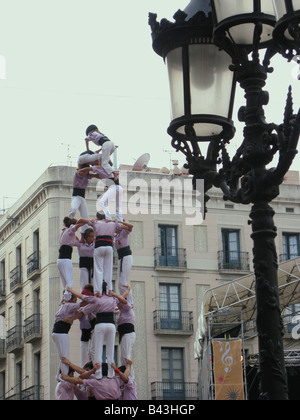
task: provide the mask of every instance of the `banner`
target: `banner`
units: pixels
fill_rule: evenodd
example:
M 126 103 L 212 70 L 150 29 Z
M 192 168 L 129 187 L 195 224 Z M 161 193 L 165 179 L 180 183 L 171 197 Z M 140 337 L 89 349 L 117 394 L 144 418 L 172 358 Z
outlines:
M 215 400 L 244 400 L 243 368 L 242 365 L 242 340 L 221 340 L 223 341 L 212 340 L 213 352 L 213 366 L 215 386 Z

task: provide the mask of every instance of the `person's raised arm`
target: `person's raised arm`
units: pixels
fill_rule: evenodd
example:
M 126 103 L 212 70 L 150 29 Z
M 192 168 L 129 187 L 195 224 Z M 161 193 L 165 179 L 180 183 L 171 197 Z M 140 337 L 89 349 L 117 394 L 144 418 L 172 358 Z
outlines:
M 67 287 L 67 291 L 71 293 L 78 298 L 82 300 L 83 299 L 83 295 L 79 292 L 78 292 L 72 288 L 68 286 Z
M 66 375 L 62 373 L 61 376 L 61 378 L 65 381 L 66 381 L 75 385 L 83 385 L 83 381 L 80 377 L 76 378 L 73 378 Z
M 81 379 L 88 379 L 91 375 L 95 373 L 97 369 L 100 369 L 100 364 L 98 363 L 96 363 L 93 368 L 94 369 L 92 369 L 88 371 L 84 371 L 80 376 Z
M 118 221 L 119 224 L 120 222 L 121 226 L 122 224 L 121 229 L 125 229 L 131 231 L 132 231 L 132 230 L 134 226 L 135 225 L 126 222 Z
M 115 363 L 112 363 L 111 366 L 114 370 L 116 374 L 118 374 L 124 383 L 128 383 L 129 379 L 129 377 L 123 373 L 116 367 Z
M 127 302 L 127 300 L 122 296 L 117 295 L 115 292 L 111 291 L 110 294 L 111 292 L 111 296 L 117 298 L 121 303 L 126 304 Z
M 84 369 L 72 363 L 71 361 L 64 357 L 61 358 L 62 363 L 66 364 L 67 365 L 73 369 L 75 371 L 80 374 L 82 374 L 86 371 Z
M 131 288 L 130 284 L 128 284 L 125 286 L 127 289 L 123 294 L 122 296 L 125 300 L 129 294 L 131 290 Z

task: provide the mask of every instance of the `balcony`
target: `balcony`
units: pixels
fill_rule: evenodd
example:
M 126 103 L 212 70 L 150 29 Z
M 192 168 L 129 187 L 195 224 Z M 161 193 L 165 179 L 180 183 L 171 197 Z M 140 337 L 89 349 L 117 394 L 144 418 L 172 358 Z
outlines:
M 22 325 L 18 325 L 7 331 L 6 346 L 7 352 L 16 352 L 22 349 L 23 348 L 22 331 Z
M 193 312 L 182 311 L 168 310 L 158 310 L 153 312 L 154 332 L 156 334 L 163 334 L 186 335 L 191 335 L 194 333 L 193 318 Z
M 38 400 L 44 400 L 44 387 L 42 386 L 33 386 L 21 391 L 21 400 L 27 400 L 25 401 L 33 400 L 37 401 Z
M 5 299 L 6 293 L 5 283 L 5 279 L 1 279 L 0 282 L 0 303 L 2 299 Z
M 162 382 L 155 382 L 151 383 L 151 400 L 175 400 L 179 401 L 184 400 L 198 400 L 198 383 L 180 382 L 170 382 L 164 381 Z
M 42 386 L 33 386 L 28 388 L 10 396 L 5 399 L 8 400 L 13 400 L 18 401 L 22 400 L 23 401 L 44 400 L 44 387 Z
M 282 262 L 288 261 L 292 259 L 294 259 L 300 256 L 297 254 L 299 253 L 291 254 L 284 253 L 279 255 L 279 263 L 284 263 Z
M 33 314 L 33 315 L 26 319 L 25 318 L 23 330 L 24 341 L 27 343 L 31 343 L 38 339 L 42 338 L 41 319 L 41 314 Z
M 154 247 L 154 265 L 156 270 L 178 270 L 185 271 L 187 268 L 186 249 L 174 247 L 169 247 L 166 249 L 159 247 Z
M 10 290 L 11 292 L 15 292 L 21 288 L 22 286 L 22 268 L 21 266 L 17 266 L 15 269 L 10 272 Z
M 247 252 L 240 252 L 234 251 L 230 252 L 220 251 L 218 253 L 218 264 L 219 270 L 242 271 L 250 271 L 249 258 L 249 253 Z
M 0 339 L 0 360 L 6 358 L 6 343 L 4 339 Z
M 27 275 L 28 279 L 35 280 L 33 279 L 40 275 L 40 253 L 37 251 L 36 251 L 27 258 Z

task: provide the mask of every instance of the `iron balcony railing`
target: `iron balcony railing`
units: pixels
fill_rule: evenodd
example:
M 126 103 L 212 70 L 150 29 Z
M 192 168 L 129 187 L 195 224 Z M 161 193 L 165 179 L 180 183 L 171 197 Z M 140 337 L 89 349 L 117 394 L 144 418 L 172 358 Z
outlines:
M 161 247 L 154 247 L 154 263 L 155 267 L 159 267 L 182 268 L 186 268 L 187 266 L 186 249 L 182 248 L 172 247 L 167 247 L 166 249 Z
M 23 343 L 22 342 L 22 327 L 21 325 L 17 325 L 11 329 L 7 331 L 6 343 L 6 347 L 7 351 L 12 351 L 18 348 L 22 347 Z
M 36 251 L 34 253 L 30 255 L 27 259 L 27 276 L 29 276 L 36 271 L 40 270 L 40 252 Z
M 298 253 L 292 254 L 284 253 L 279 255 L 279 263 L 281 263 L 295 258 L 299 257 Z
M 44 400 L 44 387 L 42 386 L 33 386 L 21 391 L 21 400 Z
M 12 395 L 4 399 L 7 400 L 19 400 L 17 401 L 24 400 L 44 400 L 44 387 L 42 386 L 33 386 L 26 389 Z
M 18 266 L 10 272 L 10 289 L 12 290 L 17 286 L 22 284 L 22 267 L 20 266 Z
M 0 339 L 0 358 L 3 357 L 7 356 L 6 355 L 6 343 L 5 339 Z
M 23 334 L 25 342 L 35 338 L 39 338 L 41 335 L 41 314 L 34 314 L 24 320 Z
M 198 400 L 198 384 L 196 383 L 176 381 L 172 382 L 165 381 L 161 382 L 155 382 L 151 383 L 151 399 L 154 400 Z
M 234 251 L 230 252 L 224 251 L 219 251 L 218 254 L 218 262 L 219 270 L 233 270 L 237 271 L 239 270 L 244 271 L 248 271 L 250 270 L 249 259 L 249 253 L 247 252 L 242 252 Z
M 6 294 L 5 281 L 5 280 L 6 279 L 0 279 L 0 297 L 3 296 L 7 295 Z
M 156 310 L 153 314 L 154 328 L 154 332 L 161 332 L 159 331 L 165 332 L 166 330 L 170 330 L 177 333 L 181 332 L 184 333 L 188 333 L 193 334 L 194 329 L 193 320 L 193 312 L 173 310 Z

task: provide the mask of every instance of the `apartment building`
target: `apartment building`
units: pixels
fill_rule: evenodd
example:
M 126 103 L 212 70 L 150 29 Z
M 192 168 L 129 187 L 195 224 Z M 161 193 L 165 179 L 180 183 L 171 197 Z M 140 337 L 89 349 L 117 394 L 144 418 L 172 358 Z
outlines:
M 165 196 L 167 185 L 162 180 L 189 182 L 187 175 L 180 172 L 168 173 L 156 170 L 133 172 L 128 167 L 129 171 L 123 172 L 124 198 L 123 212 L 125 219 L 135 226 L 131 235 L 131 245 L 134 263 L 130 280 L 133 290 L 137 340 L 134 347 L 133 357 L 139 400 L 184 399 L 198 399 L 198 362 L 194 357 L 195 332 L 205 292 L 215 286 L 250 273 L 253 269 L 252 262 L 252 242 L 248 222 L 250 207 L 224 202 L 220 191 L 213 189 L 210 194 L 211 198 L 208 204 L 208 213 L 204 221 L 197 219 L 185 206 L 185 200 L 176 200 L 184 194 L 184 189 L 176 195 L 173 189 Z M 62 287 L 56 263 L 63 217 L 69 213 L 75 168 L 64 166 L 48 168 L 23 196 L 0 218 L 0 399 L 54 399 L 56 376 L 59 361 L 56 349 L 51 336 L 54 319 L 62 294 Z M 300 254 L 300 189 L 298 173 L 292 173 L 281 188 L 281 195 L 274 203 L 278 228 L 277 245 L 278 252 L 283 260 Z M 87 190 L 86 198 L 91 218 L 96 214 L 97 200 L 103 192 L 103 187 L 93 179 Z M 70 359 L 79 365 L 79 347 L 80 335 L 79 324 L 76 320 L 70 331 L 71 349 Z M 72 257 L 75 277 L 75 288 L 79 288 L 78 254 L 75 248 Z M 116 362 L 119 356 L 118 340 L 116 336 L 115 353 Z M 117 275 L 115 259 L 114 268 L 114 281 Z M 158 181 L 160 187 L 153 190 Z

